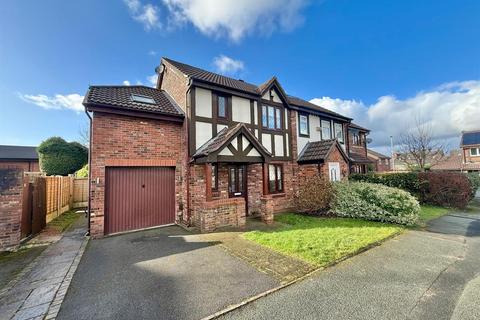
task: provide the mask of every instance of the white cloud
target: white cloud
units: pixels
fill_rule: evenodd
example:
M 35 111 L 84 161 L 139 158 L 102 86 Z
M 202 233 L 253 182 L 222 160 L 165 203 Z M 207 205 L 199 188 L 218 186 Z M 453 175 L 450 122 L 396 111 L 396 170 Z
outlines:
M 123 85 L 128 86 L 132 85 L 131 84 L 130 81 L 126 80 L 124 80 L 123 83 Z
M 157 51 L 154 50 L 150 50 L 148 53 L 148 55 L 152 56 L 156 56 L 157 55 Z
M 277 30 L 286 31 L 290 31 L 302 24 L 304 19 L 301 12 L 308 0 L 192 0 L 162 0 L 169 12 L 169 25 L 175 27 L 189 22 L 203 33 L 209 36 L 218 37 L 226 36 L 232 40 L 237 41 L 241 40 L 244 36 L 255 32 L 264 35 L 268 35 Z
M 56 109 L 58 110 L 63 109 L 67 109 L 75 111 L 80 112 L 84 110 L 84 106 L 82 104 L 84 97 L 78 94 L 71 94 L 65 95 L 57 94 L 54 96 L 49 96 L 41 94 L 37 95 L 19 94 L 19 97 L 23 100 L 41 107 L 45 109 Z
M 125 5 L 126 4 L 133 19 L 143 24 L 144 27 L 147 31 L 155 29 L 161 28 L 160 18 L 159 17 L 159 8 L 151 4 L 143 4 L 138 0 L 124 0 Z
M 147 80 L 149 84 L 153 87 L 156 87 L 157 83 L 158 76 L 157 74 L 153 74 L 155 75 L 147 76 Z
M 389 146 L 391 134 L 398 141 L 399 135 L 415 126 L 415 121 L 419 119 L 430 126 L 435 137 L 453 143 L 450 147 L 458 147 L 458 138 L 462 130 L 474 130 L 480 128 L 480 81 L 447 82 L 429 91 L 423 91 L 412 97 L 405 99 L 399 99 L 391 95 L 379 97 L 374 104 L 367 105 L 360 101 L 337 99 L 326 97 L 312 99 L 311 102 L 326 108 L 353 118 L 354 122 L 371 129 L 372 146 Z
M 213 63 L 216 69 L 216 71 L 222 74 L 234 74 L 244 69 L 244 64 L 242 61 L 234 59 L 224 55 L 220 55 L 216 57 L 215 57 L 213 61 Z

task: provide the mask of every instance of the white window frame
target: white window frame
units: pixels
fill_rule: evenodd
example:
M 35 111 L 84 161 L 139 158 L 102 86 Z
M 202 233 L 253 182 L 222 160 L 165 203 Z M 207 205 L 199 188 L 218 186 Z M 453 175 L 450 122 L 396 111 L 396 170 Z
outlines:
M 309 136 L 309 115 L 307 114 L 299 114 L 299 132 L 300 136 Z M 305 120 L 305 131 L 302 131 L 302 118 L 306 119 Z
M 331 121 L 325 120 L 321 120 L 321 128 L 322 140 L 327 140 L 332 139 L 331 125 Z M 327 128 L 326 124 L 328 124 L 328 138 L 325 137 L 324 132 Z
M 344 141 L 343 129 L 343 125 L 340 123 L 334 123 L 334 135 L 339 141 L 339 142 L 343 143 Z M 337 127 L 341 128 L 340 129 L 340 136 L 337 135 L 338 131 L 337 132 Z
M 470 156 L 475 157 L 479 157 L 480 155 L 480 148 L 470 148 Z M 476 152 L 476 154 L 473 154 L 473 150 L 477 151 Z

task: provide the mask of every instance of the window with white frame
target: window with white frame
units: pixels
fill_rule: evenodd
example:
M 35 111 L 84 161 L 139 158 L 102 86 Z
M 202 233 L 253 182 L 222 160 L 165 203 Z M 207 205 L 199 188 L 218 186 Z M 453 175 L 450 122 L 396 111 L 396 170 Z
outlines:
M 331 125 L 330 121 L 322 120 L 321 119 L 321 124 L 322 140 L 326 140 L 331 139 Z
M 470 155 L 473 156 L 480 156 L 480 148 L 470 148 Z
M 335 123 L 334 126 L 334 127 L 335 138 L 339 139 L 337 140 L 343 143 L 344 142 L 343 133 L 343 125 L 339 123 Z
M 299 132 L 300 136 L 304 136 L 308 137 L 309 135 L 309 122 L 308 115 L 306 114 L 299 114 Z

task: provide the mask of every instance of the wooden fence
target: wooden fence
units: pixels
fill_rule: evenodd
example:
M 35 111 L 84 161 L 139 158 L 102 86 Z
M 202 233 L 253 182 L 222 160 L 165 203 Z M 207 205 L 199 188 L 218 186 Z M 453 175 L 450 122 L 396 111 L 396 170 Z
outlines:
M 44 177 L 46 185 L 46 222 L 49 222 L 63 213 L 73 208 L 85 207 L 87 205 L 88 193 L 88 178 L 75 178 L 72 176 L 47 176 L 49 177 Z

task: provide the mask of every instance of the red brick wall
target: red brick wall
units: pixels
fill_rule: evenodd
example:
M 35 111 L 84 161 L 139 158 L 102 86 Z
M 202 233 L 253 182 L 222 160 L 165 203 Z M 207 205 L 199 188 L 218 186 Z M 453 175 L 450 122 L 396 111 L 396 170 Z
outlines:
M 469 148 L 464 148 L 463 150 L 465 157 L 465 162 L 469 163 L 470 162 L 476 163 L 480 163 L 480 156 L 471 156 L 470 150 L 470 146 Z M 480 145 L 476 145 L 478 146 L 474 146 L 472 147 L 479 148 L 480 148 Z
M 163 160 L 165 164 L 176 163 L 176 208 L 177 220 L 185 219 L 183 212 L 185 204 L 185 188 L 183 184 L 185 171 L 184 167 L 184 129 L 180 123 L 131 117 L 95 112 L 93 116 L 92 131 L 92 146 L 91 155 L 92 159 L 91 178 L 91 234 L 95 237 L 103 236 L 104 228 L 104 211 L 105 165 L 115 165 L 115 159 L 120 164 L 125 166 L 132 165 L 150 165 L 149 160 L 158 165 Z
M 379 159 L 377 159 L 375 165 L 377 173 L 378 172 L 386 172 L 391 170 L 390 162 L 389 160 Z M 386 165 L 385 162 L 385 161 L 387 161 Z
M 304 164 L 299 166 L 299 172 L 298 176 L 300 186 L 306 180 L 315 176 L 320 172 L 320 176 L 326 178 L 324 179 L 329 179 L 329 173 L 328 162 L 339 162 L 341 171 L 342 179 L 348 178 L 349 172 L 349 168 L 348 164 L 345 160 L 338 148 L 335 148 L 330 154 L 325 163 L 319 164 Z
M 22 201 L 23 182 L 22 178 L 23 174 L 21 169 L 0 169 L 0 251 L 10 249 L 14 249 L 20 243 L 21 237 L 21 229 Z
M 32 172 L 39 172 L 40 170 L 38 161 L 24 161 L 18 160 L 20 161 L 0 161 L 0 168 L 18 168 L 23 170 L 21 171 Z
M 186 95 L 188 87 L 188 81 L 186 77 L 179 71 L 174 67 L 167 62 L 165 62 L 165 68 L 163 72 L 163 77 L 160 89 L 165 90 L 176 102 L 185 112 L 187 106 Z

